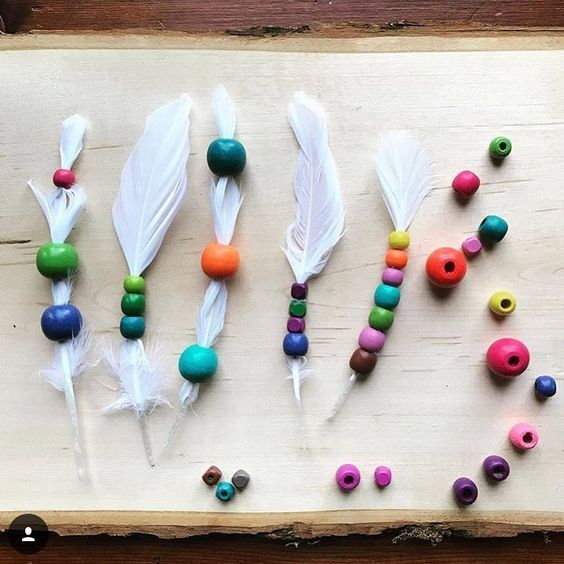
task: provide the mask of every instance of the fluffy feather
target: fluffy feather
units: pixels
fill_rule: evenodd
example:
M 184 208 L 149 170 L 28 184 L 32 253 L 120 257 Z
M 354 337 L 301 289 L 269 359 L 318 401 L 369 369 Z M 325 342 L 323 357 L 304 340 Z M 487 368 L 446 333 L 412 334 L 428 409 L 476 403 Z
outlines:
M 63 123 L 60 141 L 60 152 L 61 168 L 66 169 L 71 169 L 75 161 L 82 149 L 82 142 L 86 127 L 86 123 L 85 119 L 78 115 L 73 115 L 66 119 Z
M 214 91 L 212 98 L 212 107 L 214 114 L 217 128 L 219 136 L 223 138 L 233 138 L 235 134 L 236 124 L 236 115 L 235 106 L 227 91 L 223 85 L 219 85 Z

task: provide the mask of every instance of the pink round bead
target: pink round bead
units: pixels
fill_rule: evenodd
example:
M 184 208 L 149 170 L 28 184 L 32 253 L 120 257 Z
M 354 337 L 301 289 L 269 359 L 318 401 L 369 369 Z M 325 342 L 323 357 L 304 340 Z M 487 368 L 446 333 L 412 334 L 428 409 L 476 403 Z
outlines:
M 509 436 L 511 443 L 520 450 L 525 450 L 534 448 L 539 443 L 539 434 L 537 429 L 528 423 L 517 423 L 511 428 Z
M 482 249 L 482 244 L 479 238 L 475 236 L 471 236 L 465 240 L 462 244 L 462 249 L 466 255 L 466 256 L 471 257 L 477 255 Z
M 468 170 L 464 170 L 456 175 L 452 182 L 452 188 L 463 198 L 470 198 L 478 189 L 480 185 L 480 179 L 476 174 Z
M 383 271 L 381 279 L 383 283 L 393 286 L 398 287 L 402 284 L 404 276 L 402 271 L 398 269 L 388 267 Z
M 486 357 L 488 368 L 495 374 L 502 377 L 511 378 L 518 376 L 527 369 L 530 359 L 530 355 L 528 349 L 521 341 L 511 338 L 502 338 L 491 344 L 487 352 Z
M 76 181 L 75 175 L 72 170 L 64 169 L 57 169 L 53 175 L 53 184 L 58 187 L 67 189 L 72 187 Z
M 390 468 L 386 466 L 378 466 L 375 470 L 374 474 L 374 478 L 375 482 L 378 486 L 382 488 L 387 487 L 391 483 L 392 479 L 392 472 Z
M 381 350 L 385 343 L 386 337 L 384 333 L 369 326 L 366 326 L 359 335 L 358 342 L 359 346 L 366 351 L 371 353 L 375 353 Z
M 339 487 L 343 490 L 347 491 L 355 489 L 359 485 L 361 478 L 360 472 L 358 468 L 354 465 L 350 464 L 343 464 L 337 469 L 336 474 L 336 480 Z

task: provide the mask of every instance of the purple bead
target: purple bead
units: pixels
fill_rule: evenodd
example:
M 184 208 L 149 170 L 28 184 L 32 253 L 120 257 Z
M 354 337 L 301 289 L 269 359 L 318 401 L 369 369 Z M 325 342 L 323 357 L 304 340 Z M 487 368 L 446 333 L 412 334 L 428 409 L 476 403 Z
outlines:
M 349 464 L 343 464 L 337 469 L 336 474 L 336 480 L 338 485 L 342 490 L 347 491 L 351 490 L 355 488 L 359 485 L 361 477 L 359 469 L 355 465 Z
M 387 487 L 391 483 L 392 479 L 392 472 L 390 468 L 386 466 L 378 466 L 375 470 L 374 475 L 374 479 L 377 486 L 382 488 Z
M 288 332 L 293 333 L 303 333 L 305 330 L 305 318 L 289 317 L 287 324 L 287 328 Z
M 386 337 L 384 333 L 369 326 L 366 326 L 359 335 L 358 342 L 359 346 L 366 351 L 371 353 L 375 353 L 380 351 L 385 343 Z
M 483 463 L 483 468 L 486 475 L 489 478 L 496 481 L 503 481 L 509 476 L 510 472 L 510 467 L 508 462 L 503 457 L 496 455 L 491 455 L 486 458 Z
M 292 298 L 300 300 L 304 300 L 307 298 L 308 290 L 308 285 L 305 283 L 293 283 L 291 289 L 291 294 Z
M 402 284 L 404 276 L 402 271 L 398 269 L 389 267 L 383 271 L 382 276 L 382 282 L 389 285 L 393 286 L 398 287 Z
M 465 505 L 470 505 L 474 503 L 478 496 L 478 489 L 475 483 L 470 478 L 464 477 L 460 477 L 453 483 L 453 494 L 458 503 Z

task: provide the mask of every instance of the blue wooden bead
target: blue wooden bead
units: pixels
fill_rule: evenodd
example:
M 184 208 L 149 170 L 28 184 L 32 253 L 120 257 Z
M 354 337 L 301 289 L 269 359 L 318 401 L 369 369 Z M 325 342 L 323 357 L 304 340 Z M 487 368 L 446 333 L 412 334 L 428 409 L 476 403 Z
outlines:
M 501 241 L 505 236 L 508 230 L 508 223 L 501 217 L 494 215 L 488 215 L 481 222 L 478 229 L 479 238 L 484 245 L 492 245 Z
M 374 295 L 374 300 L 375 304 L 379 306 L 389 310 L 393 310 L 399 304 L 401 292 L 400 292 L 399 288 L 390 285 L 384 284 L 379 284 L 376 289 Z
M 246 151 L 243 145 L 237 139 L 220 138 L 215 140 L 209 145 L 207 153 L 207 161 L 210 169 L 216 176 L 236 176 L 244 170 L 246 163 Z
M 179 358 L 178 367 L 180 374 L 186 379 L 194 383 L 200 383 L 209 380 L 215 373 L 218 367 L 218 358 L 217 354 L 213 348 L 201 346 L 197 344 L 193 344 L 185 349 Z
M 76 306 L 69 304 L 63 305 L 54 305 L 47 308 L 43 313 L 41 319 L 41 328 L 45 336 L 49 339 L 55 341 L 65 341 L 77 336 L 81 329 L 83 323 L 81 314 L 79 310 Z
M 557 391 L 557 386 L 556 382 L 554 378 L 548 375 L 542 375 L 537 377 L 535 381 L 535 390 L 539 396 L 546 397 L 551 397 L 555 395 Z
M 232 499 L 235 494 L 235 487 L 229 482 L 220 482 L 217 486 L 215 494 L 217 499 L 226 502 Z
M 307 354 L 309 343 L 307 336 L 303 333 L 289 333 L 284 337 L 283 344 L 283 350 L 286 355 L 295 357 L 299 356 L 303 356 Z

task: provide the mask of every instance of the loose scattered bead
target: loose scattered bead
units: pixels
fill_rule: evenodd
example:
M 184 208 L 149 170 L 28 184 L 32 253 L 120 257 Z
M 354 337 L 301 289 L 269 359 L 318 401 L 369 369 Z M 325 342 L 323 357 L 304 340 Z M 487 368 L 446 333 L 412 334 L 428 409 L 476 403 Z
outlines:
M 75 175 L 72 170 L 64 169 L 57 169 L 53 175 L 53 184 L 60 188 L 68 189 L 72 187 L 76 183 L 76 179 Z
M 138 339 L 144 336 L 145 330 L 145 321 L 143 317 L 137 316 L 123 316 L 120 322 L 120 332 L 123 337 L 129 339 Z
M 481 252 L 482 248 L 482 244 L 479 238 L 475 236 L 471 236 L 466 239 L 462 244 L 462 248 L 464 252 L 467 257 L 471 257 L 475 256 Z
M 288 332 L 293 333 L 304 333 L 306 324 L 304 318 L 294 317 L 289 317 L 287 324 L 287 328 Z
M 355 489 L 359 484 L 361 479 L 361 475 L 359 469 L 355 465 L 351 464 L 343 464 L 337 469 L 336 473 L 336 477 L 337 485 L 344 491 L 349 491 Z
M 513 378 L 525 371 L 529 364 L 530 358 L 530 354 L 526 346 L 521 341 L 511 338 L 502 338 L 491 344 L 487 351 L 486 358 L 488 368 L 495 374 L 502 377 Z
M 137 294 L 145 294 L 145 281 L 143 277 L 139 276 L 127 276 L 124 280 L 123 286 L 125 291 L 128 293 Z
M 462 281 L 465 276 L 467 269 L 467 262 L 463 253 L 456 249 L 448 247 L 443 247 L 437 249 L 430 254 L 426 262 L 426 269 L 427 275 L 430 281 L 437 286 L 443 288 L 450 288 L 455 286 Z
M 373 328 L 369 326 L 366 326 L 359 335 L 358 341 L 359 347 L 363 349 L 368 352 L 373 353 L 379 352 L 383 347 L 385 343 L 386 336 L 383 332 Z
M 463 505 L 470 505 L 474 503 L 478 496 L 478 488 L 474 481 L 466 477 L 459 477 L 453 484 L 453 494 L 457 502 Z
M 233 277 L 236 273 L 240 264 L 240 257 L 238 249 L 232 245 L 225 245 L 218 243 L 210 243 L 203 251 L 201 257 L 201 267 L 204 273 L 211 278 L 219 280 L 227 279 Z
M 213 465 L 206 470 L 202 476 L 202 479 L 207 485 L 212 486 L 216 484 L 221 479 L 222 473 L 220 469 L 217 466 Z
M 511 293 L 504 291 L 498 291 L 491 295 L 488 302 L 489 309 L 495 314 L 501 316 L 506 316 L 512 313 L 515 309 L 517 304 L 516 299 Z
M 306 300 L 308 293 L 308 287 L 307 283 L 294 283 L 291 287 L 291 297 L 295 299 L 302 300 Z
M 243 145 L 237 139 L 222 138 L 218 138 L 209 145 L 207 153 L 207 160 L 209 168 L 214 175 L 221 176 L 237 176 L 244 170 L 246 163 L 246 151 Z
M 215 373 L 218 367 L 218 357 L 214 349 L 209 347 L 204 347 L 197 344 L 193 344 L 186 348 L 181 355 L 178 362 L 178 368 L 180 373 L 185 379 L 195 383 L 200 383 L 209 380 Z
M 349 366 L 355 373 L 361 376 L 367 376 L 374 370 L 377 360 L 376 356 L 361 348 L 357 348 L 350 357 Z
M 382 282 L 389 285 L 397 287 L 401 286 L 404 276 L 402 271 L 398 269 L 389 267 L 383 270 L 382 277 Z
M 307 310 L 307 302 L 300 300 L 292 300 L 289 305 L 289 315 L 293 317 L 298 317 L 302 318 L 306 316 Z
M 510 140 L 506 137 L 502 136 L 498 136 L 493 139 L 490 143 L 489 148 L 489 152 L 492 158 L 497 159 L 503 159 L 507 157 L 510 153 L 512 149 L 512 144 Z
M 75 248 L 71 245 L 67 243 L 48 243 L 43 245 L 38 249 L 36 257 L 36 267 L 42 276 L 55 280 L 63 279 L 75 272 L 78 266 L 78 254 Z
M 45 336 L 49 339 L 55 341 L 65 341 L 77 336 L 80 332 L 83 322 L 81 314 L 78 308 L 70 303 L 63 305 L 54 305 L 47 308 L 43 313 L 41 319 L 41 328 Z
M 145 311 L 145 297 L 143 294 L 131 293 L 127 293 L 122 297 L 121 302 L 121 309 L 124 315 L 129 316 L 141 316 Z
M 375 304 L 384 308 L 391 310 L 395 309 L 399 303 L 401 295 L 400 290 L 396 287 L 390 285 L 384 284 L 379 284 L 376 289 L 374 295 L 374 300 Z
M 539 434 L 536 428 L 527 423 L 518 423 L 511 428 L 509 436 L 511 443 L 517 448 L 521 450 L 526 450 L 534 448 L 539 443 Z
M 242 490 L 246 488 L 250 480 L 250 476 L 244 469 L 238 469 L 233 475 L 231 481 L 234 486 L 239 490 Z
M 476 174 L 468 170 L 464 170 L 456 175 L 452 182 L 452 187 L 459 196 L 465 199 L 470 198 L 478 189 L 480 185 L 480 179 Z
M 503 481 L 509 476 L 510 472 L 510 467 L 508 462 L 503 457 L 496 455 L 491 455 L 486 458 L 483 463 L 483 468 L 486 476 L 492 480 L 497 481 Z
M 235 494 L 235 488 L 231 483 L 227 482 L 220 482 L 217 486 L 215 495 L 217 499 L 226 502 L 232 499 Z
M 378 466 L 375 470 L 374 475 L 374 479 L 377 486 L 381 488 L 387 487 L 391 483 L 392 479 L 392 472 L 390 468 L 386 466 Z
M 485 245 L 491 246 L 501 241 L 505 236 L 508 230 L 508 223 L 501 217 L 493 215 L 488 215 L 483 219 L 478 228 L 478 232 L 481 242 Z
M 541 375 L 536 378 L 535 383 L 535 390 L 538 395 L 545 398 L 551 397 L 555 395 L 557 391 L 557 386 L 556 382 L 554 378 L 548 375 Z
M 403 269 L 407 265 L 408 261 L 408 255 L 405 251 L 396 249 L 391 249 L 387 251 L 385 261 L 387 266 L 398 269 Z
M 394 231 L 389 234 L 388 242 L 389 246 L 393 249 L 404 250 L 409 247 L 410 241 L 410 237 L 408 233 L 404 231 Z
M 295 357 L 300 356 L 306 356 L 309 346 L 308 337 L 303 333 L 287 333 L 283 341 L 283 350 L 286 355 Z

